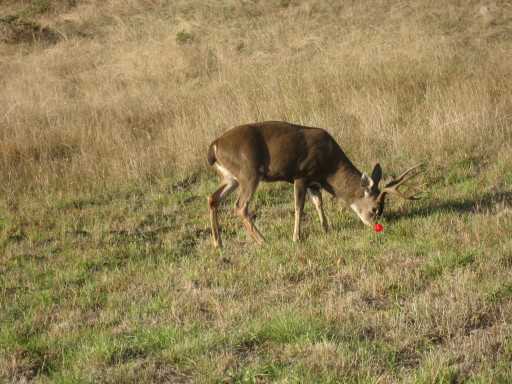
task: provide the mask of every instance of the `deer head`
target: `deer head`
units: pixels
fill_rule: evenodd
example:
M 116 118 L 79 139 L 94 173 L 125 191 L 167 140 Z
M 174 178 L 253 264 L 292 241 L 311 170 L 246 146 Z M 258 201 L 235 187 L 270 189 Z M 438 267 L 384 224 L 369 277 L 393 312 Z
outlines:
M 423 188 L 425 184 L 417 186 L 406 183 L 421 173 L 421 170 L 416 170 L 423 164 L 418 164 L 410 168 L 404 172 L 397 178 L 390 181 L 380 191 L 378 186 L 382 176 L 382 170 L 380 164 L 376 164 L 372 172 L 371 177 L 363 172 L 360 185 L 363 192 L 363 196 L 354 200 L 351 207 L 358 215 L 365 225 L 369 226 L 373 225 L 378 217 L 383 214 L 386 194 L 393 194 L 407 200 L 419 200 L 418 194 L 407 195 L 399 191 L 399 187 L 403 186 L 419 192 L 424 192 Z

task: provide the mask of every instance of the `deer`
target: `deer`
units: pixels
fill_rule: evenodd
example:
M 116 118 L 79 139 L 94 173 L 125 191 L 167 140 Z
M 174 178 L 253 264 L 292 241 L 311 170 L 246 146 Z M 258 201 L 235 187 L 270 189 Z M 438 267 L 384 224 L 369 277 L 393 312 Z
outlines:
M 295 222 L 293 236 L 294 243 L 301 238 L 300 225 L 307 193 L 311 197 L 319 217 L 322 231 L 328 233 L 328 224 L 323 208 L 322 189 L 349 205 L 365 225 L 371 227 L 383 213 L 386 194 L 392 194 L 408 200 L 419 200 L 418 193 L 408 194 L 399 191 L 399 187 L 403 186 L 415 191 L 424 192 L 422 186 L 410 185 L 408 182 L 422 172 L 419 168 L 423 164 L 418 164 L 408 169 L 397 178 L 389 182 L 380 191 L 378 185 L 382 178 L 382 170 L 379 162 L 375 165 L 370 177 L 367 173 L 361 173 L 352 163 L 332 136 L 324 129 L 297 125 L 285 122 L 269 121 L 236 126 L 227 131 L 210 144 L 207 155 L 208 162 L 219 174 L 221 182 L 217 190 L 207 196 L 213 244 L 216 247 L 223 247 L 218 224 L 218 206 L 239 186 L 239 192 L 234 205 L 235 212 L 241 219 L 250 234 L 259 245 L 266 242 L 249 215 L 249 204 L 261 181 L 270 182 L 285 181 L 293 184 L 295 204 Z

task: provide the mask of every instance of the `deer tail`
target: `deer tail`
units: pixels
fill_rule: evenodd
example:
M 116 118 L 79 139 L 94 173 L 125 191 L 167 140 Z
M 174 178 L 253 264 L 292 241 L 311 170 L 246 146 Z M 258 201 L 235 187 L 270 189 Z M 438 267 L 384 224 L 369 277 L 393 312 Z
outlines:
M 210 146 L 208 150 L 207 157 L 208 163 L 209 161 L 210 166 L 214 164 L 217 160 L 216 155 L 216 146 L 214 141 Z

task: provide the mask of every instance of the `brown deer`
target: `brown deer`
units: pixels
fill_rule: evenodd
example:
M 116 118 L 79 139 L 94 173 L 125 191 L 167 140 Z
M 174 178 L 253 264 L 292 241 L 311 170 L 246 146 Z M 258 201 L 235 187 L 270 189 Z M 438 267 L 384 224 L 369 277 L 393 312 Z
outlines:
M 365 225 L 371 226 L 383 211 L 386 194 L 394 194 L 408 200 L 418 199 L 415 195 L 406 195 L 397 190 L 402 185 L 422 192 L 422 186 L 414 186 L 405 183 L 422 172 L 417 170 L 421 163 L 409 169 L 379 190 L 378 185 L 382 177 L 382 171 L 379 164 L 375 165 L 371 177 L 359 171 L 352 163 L 329 133 L 322 129 L 295 125 L 283 122 L 262 122 L 238 126 L 226 132 L 210 144 L 207 157 L 210 164 L 215 167 L 221 178 L 221 185 L 214 193 L 208 196 L 208 201 L 213 242 L 216 247 L 222 246 L 217 217 L 217 209 L 220 203 L 239 186 L 240 190 L 234 206 L 236 212 L 255 240 L 260 244 L 264 242 L 264 238 L 254 224 L 248 213 L 249 203 L 261 181 L 285 181 L 293 183 L 295 199 L 295 223 L 293 241 L 300 239 L 300 223 L 307 190 L 310 195 L 318 213 L 322 229 L 327 233 L 328 227 L 322 204 L 321 188 L 345 202 L 356 212 Z

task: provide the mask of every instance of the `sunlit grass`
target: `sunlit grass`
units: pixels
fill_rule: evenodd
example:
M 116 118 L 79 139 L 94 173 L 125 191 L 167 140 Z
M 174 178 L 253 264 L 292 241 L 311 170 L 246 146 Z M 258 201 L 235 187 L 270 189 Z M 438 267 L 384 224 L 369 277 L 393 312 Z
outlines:
M 84 383 L 169 382 L 173 383 L 508 382 L 511 373 L 512 241 L 508 231 L 512 224 L 511 110 L 510 7 L 438 2 L 362 2 L 333 4 L 321 1 L 206 2 L 202 1 L 89 2 L 57 1 L 2 2 L 0 52 L 0 377 L 1 382 Z M 218 211 L 225 249 L 212 248 L 206 197 L 217 188 L 218 178 L 205 162 L 206 148 L 212 139 L 235 124 L 274 119 L 318 126 L 329 130 L 361 171 L 369 171 L 378 160 L 382 164 L 385 178 L 395 176 L 410 165 L 423 162 L 429 190 L 422 200 L 412 203 L 389 197 L 381 234 L 364 227 L 349 206 L 323 195 L 330 232 L 324 235 L 312 202 L 306 202 L 302 242 L 293 243 L 293 187 L 286 184 L 261 184 L 249 208 L 267 243 L 258 248 L 233 210 L 234 195 Z

